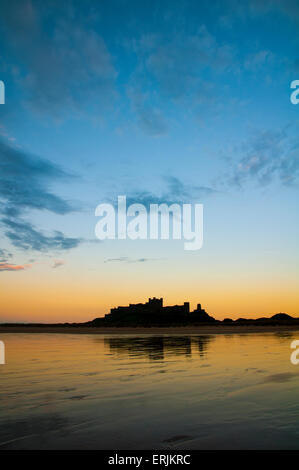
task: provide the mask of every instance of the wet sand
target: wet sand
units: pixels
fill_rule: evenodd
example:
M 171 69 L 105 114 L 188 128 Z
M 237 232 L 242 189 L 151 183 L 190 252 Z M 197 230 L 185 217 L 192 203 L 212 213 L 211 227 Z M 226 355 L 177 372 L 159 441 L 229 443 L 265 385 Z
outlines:
M 195 335 L 228 334 L 271 333 L 287 331 L 299 331 L 299 325 L 279 325 L 275 326 L 271 325 L 267 326 L 251 325 L 204 325 L 200 326 L 170 327 L 83 327 L 68 327 L 46 326 L 42 327 L 38 326 L 9 326 L 11 327 L 0 326 L 0 334 L 11 333 L 39 333 L 72 334 L 115 334 L 119 335 L 126 334 L 147 334 L 151 335 L 156 334 L 197 334 Z
M 262 333 L 261 328 L 254 328 L 261 333 L 247 334 L 249 328 L 243 327 L 243 334 L 205 334 L 211 332 L 226 333 L 230 331 L 242 331 L 241 326 L 202 325 L 195 334 L 185 334 L 187 328 L 112 328 L 114 334 L 64 334 L 74 328 L 53 328 L 63 334 L 0 334 L 6 350 L 6 363 L 0 367 L 1 386 L 0 391 L 1 422 L 0 429 L 0 450 L 105 450 L 115 454 L 130 449 L 134 451 L 148 449 L 164 453 L 197 450 L 266 450 L 299 450 L 298 429 L 299 404 L 298 400 L 299 370 L 290 360 L 292 341 L 299 338 L 296 331 L 281 331 Z M 104 333 L 112 329 L 80 327 L 74 331 Z M 163 334 L 150 334 L 162 330 Z

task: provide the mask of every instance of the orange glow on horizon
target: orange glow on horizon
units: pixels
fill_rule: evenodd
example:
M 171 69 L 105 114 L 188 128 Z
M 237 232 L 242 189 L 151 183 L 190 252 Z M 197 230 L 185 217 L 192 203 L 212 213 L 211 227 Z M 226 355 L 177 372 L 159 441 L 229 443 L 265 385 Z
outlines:
M 146 283 L 140 278 L 132 284 L 130 278 L 123 279 L 121 284 L 113 284 L 110 278 L 89 281 L 84 284 L 78 279 L 62 279 L 58 280 L 38 277 L 25 281 L 17 274 L 8 273 L 15 278 L 13 286 L 7 278 L 2 283 L 0 321 L 37 322 L 83 322 L 109 313 L 110 308 L 131 303 L 146 302 L 149 296 L 163 297 L 165 305 L 183 304 L 186 300 L 190 302 L 190 308 L 194 309 L 198 302 L 211 315 L 220 320 L 229 317 L 235 319 L 240 317 L 255 318 L 263 316 L 269 316 L 279 312 L 284 312 L 294 316 L 299 316 L 298 301 L 298 292 L 295 283 L 273 283 L 263 284 L 240 282 L 232 284 L 228 281 L 216 286 L 207 280 L 200 283 L 200 288 L 196 288 L 196 283 L 184 282 L 174 285 L 168 280 L 163 283 L 159 280 Z

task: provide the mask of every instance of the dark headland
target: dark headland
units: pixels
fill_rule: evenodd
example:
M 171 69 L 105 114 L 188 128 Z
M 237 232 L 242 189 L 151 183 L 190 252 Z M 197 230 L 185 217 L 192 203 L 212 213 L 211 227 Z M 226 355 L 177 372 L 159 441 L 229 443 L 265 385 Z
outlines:
M 0 332 L 19 332 L 92 333 L 148 333 L 162 332 L 169 333 L 181 331 L 187 333 L 204 333 L 209 334 L 218 333 L 259 332 L 283 330 L 299 330 L 299 318 L 283 313 L 278 313 L 271 316 L 254 319 L 239 318 L 235 320 L 227 318 L 221 321 L 210 315 L 198 304 L 196 310 L 190 311 L 189 301 L 181 305 L 163 306 L 163 298 L 149 298 L 147 303 L 130 304 L 129 306 L 112 308 L 109 314 L 83 323 L 54 323 L 50 324 L 42 323 L 6 323 L 0 324 Z

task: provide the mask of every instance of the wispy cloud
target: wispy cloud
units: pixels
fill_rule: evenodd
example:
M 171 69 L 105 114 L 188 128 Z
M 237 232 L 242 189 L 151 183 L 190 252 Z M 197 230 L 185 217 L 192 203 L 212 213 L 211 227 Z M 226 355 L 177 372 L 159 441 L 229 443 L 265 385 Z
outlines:
M 27 268 L 31 268 L 32 264 L 28 264 L 18 265 L 12 262 L 13 255 L 8 250 L 0 248 L 0 272 L 5 271 L 10 271 L 15 272 L 27 269 Z
M 298 1 L 296 0 L 251 0 L 247 6 L 247 12 L 250 11 L 254 15 L 262 15 L 266 13 L 272 13 L 276 11 L 282 12 L 289 17 L 294 20 L 299 20 L 299 8 Z M 246 10 L 246 4 L 244 4 L 245 12 Z
M 152 105 L 148 99 L 147 95 L 140 90 L 138 92 L 138 86 L 136 83 L 132 86 L 128 87 L 128 95 L 130 98 L 133 109 L 137 115 L 138 123 L 143 131 L 147 134 L 151 136 L 159 136 L 167 134 L 168 130 L 168 126 L 161 110 L 156 107 Z
M 11 271 L 15 272 L 24 270 L 31 267 L 32 266 L 28 264 L 26 265 L 17 265 L 13 264 L 5 263 L 0 262 L 0 272 L 5 271 Z
M 23 209 L 45 209 L 58 214 L 65 214 L 74 209 L 71 204 L 48 190 L 48 186 L 54 181 L 70 177 L 62 169 L 46 160 L 31 155 L 23 151 L 6 144 L 4 141 L 0 141 L 0 195 L 1 201 L 6 201 L 2 206 L 2 211 L 9 215 L 13 215 L 20 214 Z
M 120 257 L 118 258 L 108 258 L 103 262 L 105 263 L 109 263 L 113 262 L 122 263 L 122 262 L 127 263 L 142 263 L 154 260 L 150 258 L 136 258 L 136 259 L 128 257 Z
M 81 112 L 88 106 L 93 105 L 98 113 L 102 113 L 104 106 L 110 104 L 114 94 L 114 83 L 116 74 L 111 57 L 103 39 L 93 28 L 93 22 L 88 20 L 85 9 L 85 19 L 80 18 L 80 9 L 70 4 L 65 8 L 60 8 L 57 2 L 44 1 L 42 5 L 38 2 L 12 0 L 1 4 L 0 17 L 2 24 L 2 28 L 11 49 L 22 65 L 13 76 L 22 88 L 29 106 L 40 113 L 50 115 L 61 118 L 65 115 L 72 115 L 77 112 Z
M 5 231 L 4 232 L 6 236 L 14 246 L 27 250 L 31 249 L 43 252 L 54 250 L 66 250 L 77 247 L 82 241 L 80 238 L 76 238 L 66 237 L 61 231 L 55 231 L 53 235 L 46 235 L 40 231 L 36 230 L 30 223 L 22 220 L 14 220 L 5 218 L 1 220 L 5 227 Z
M 219 192 L 218 191 L 210 187 L 202 185 L 193 185 L 182 182 L 179 178 L 172 176 L 163 176 L 163 188 L 160 193 L 155 193 L 150 191 L 137 189 L 130 192 L 127 196 L 127 205 L 138 203 L 142 204 L 147 208 L 149 208 L 150 204 L 160 204 L 164 203 L 170 205 L 174 203 L 189 203 L 193 201 L 201 202 L 202 199 L 208 196 L 215 195 Z
M 1 249 L 0 247 L 0 262 L 6 262 L 10 259 L 11 259 L 13 255 L 11 254 L 13 253 L 7 252 L 9 251 L 5 249 Z
M 63 260 L 54 260 L 52 267 L 54 269 L 58 268 L 59 267 L 63 267 L 61 266 L 65 265 L 65 261 Z
M 293 136 L 288 128 L 283 128 L 278 130 L 269 130 L 259 131 L 253 134 L 251 138 L 246 141 L 241 145 L 235 148 L 234 153 L 237 153 L 238 157 L 237 162 L 233 159 L 233 163 L 234 169 L 232 175 L 228 177 L 229 182 L 239 187 L 250 181 L 255 181 L 262 185 L 268 184 L 277 177 L 283 185 L 293 185 L 298 182 L 299 172 L 299 141 L 298 137 Z
M 299 6 L 297 0 L 249 0 L 245 2 L 241 2 L 238 0 L 229 0 L 226 2 L 227 13 L 229 20 L 229 26 L 233 20 L 235 22 L 240 22 L 240 20 L 247 21 L 252 18 L 266 15 L 283 13 L 292 20 L 295 21 L 299 20 Z M 223 25 L 226 26 L 226 21 Z
M 46 160 L 28 154 L 5 143 L 0 140 L 0 214 L 2 214 L 1 223 L 4 227 L 5 234 L 15 247 L 45 251 L 51 249 L 67 249 L 75 247 L 82 241 L 78 238 L 69 238 L 60 232 L 56 232 L 52 235 L 45 235 L 20 216 L 31 209 L 48 210 L 57 214 L 66 214 L 74 210 L 73 205 L 50 191 L 48 187 L 51 183 L 69 176 L 60 168 Z
M 270 66 L 274 59 L 273 53 L 271 51 L 267 50 L 260 50 L 260 51 L 253 53 L 246 58 L 244 64 L 244 66 L 246 70 L 255 72 L 256 71 L 261 67 L 265 66 L 268 67 Z
M 173 97 L 178 97 L 183 94 L 187 94 L 200 83 L 202 71 L 207 68 L 211 71 L 218 72 L 225 71 L 231 69 L 234 64 L 235 51 L 231 45 L 225 42 L 219 42 L 216 37 L 210 33 L 205 25 L 201 25 L 194 35 L 186 34 L 175 36 L 173 42 L 164 40 L 159 42 L 156 46 L 151 49 L 146 60 L 146 65 L 149 71 L 157 80 L 164 93 Z
M 211 92 L 211 84 L 219 74 L 230 71 L 232 73 L 238 72 L 239 66 L 236 60 L 236 50 L 231 44 L 219 40 L 209 32 L 206 26 L 201 24 L 193 34 L 183 31 L 177 31 L 170 38 L 161 34 L 145 34 L 126 43 L 131 52 L 135 53 L 137 58 L 137 66 L 131 75 L 127 91 L 133 109 L 136 113 L 140 127 L 146 133 L 153 136 L 164 134 L 168 132 L 168 122 L 166 117 L 170 103 L 175 106 L 179 104 L 192 109 L 196 108 L 204 103 L 215 102 L 216 89 Z

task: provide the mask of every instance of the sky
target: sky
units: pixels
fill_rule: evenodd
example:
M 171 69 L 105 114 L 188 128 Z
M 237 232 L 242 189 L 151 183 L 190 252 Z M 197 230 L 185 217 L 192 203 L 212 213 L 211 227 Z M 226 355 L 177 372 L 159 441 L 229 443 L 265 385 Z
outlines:
M 49 322 L 85 321 L 107 314 L 111 307 L 146 301 L 149 296 L 163 297 L 166 306 L 190 301 L 192 309 L 198 302 L 215 318 L 257 317 L 282 312 L 299 316 L 298 253 L 299 106 L 291 103 L 291 82 L 299 78 L 299 0 L 150 1 L 119 0 L 99 1 L 12 0 L 0 3 L 0 79 L 5 83 L 5 102 L 0 109 L 0 321 Z M 184 251 L 182 240 L 98 240 L 95 235 L 95 209 L 100 203 L 116 201 L 118 195 L 126 195 L 128 200 L 138 203 L 202 203 L 204 208 L 203 245 L 199 251 Z

